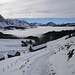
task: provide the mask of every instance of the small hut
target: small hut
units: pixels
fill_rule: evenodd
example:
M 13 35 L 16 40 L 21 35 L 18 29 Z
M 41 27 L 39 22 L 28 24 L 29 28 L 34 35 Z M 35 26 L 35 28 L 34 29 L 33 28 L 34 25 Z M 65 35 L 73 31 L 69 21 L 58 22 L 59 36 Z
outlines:
M 41 45 L 33 46 L 35 47 L 30 46 L 29 51 L 32 52 L 40 50 L 47 47 L 46 44 L 39 44 Z
M 9 58 L 17 56 L 20 56 L 20 52 L 16 51 L 12 50 L 14 51 L 9 51 L 7 55 L 8 55 L 8 59 Z
M 0 54 L 0 61 L 5 59 L 5 56 L 2 54 Z

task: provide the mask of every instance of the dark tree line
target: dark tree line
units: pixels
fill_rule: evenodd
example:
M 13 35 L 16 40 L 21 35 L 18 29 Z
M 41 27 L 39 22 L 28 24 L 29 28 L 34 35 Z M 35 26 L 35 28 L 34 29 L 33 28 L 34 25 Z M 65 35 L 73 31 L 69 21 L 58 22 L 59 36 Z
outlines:
M 31 39 L 35 41 L 36 43 L 32 46 L 38 45 L 40 42 L 40 38 L 39 38 L 36 36 L 29 36 L 25 38 L 27 39 Z
M 0 34 L 0 39 L 19 39 L 19 37 L 13 36 L 15 35 L 7 34 L 3 34 L 1 31 Z
M 46 33 L 42 35 L 42 37 L 33 36 L 23 37 L 17 37 L 13 35 L 9 34 L 2 34 L 4 33 L 0 32 L 0 38 L 9 39 L 22 39 L 20 38 L 25 39 L 31 39 L 35 41 L 35 44 L 33 46 L 45 43 L 49 41 L 55 40 L 67 35 L 69 35 L 70 38 L 71 36 L 72 32 L 74 36 L 75 34 L 75 30 L 64 30 L 62 31 L 51 31 Z
M 13 30 L 14 28 L 17 29 L 27 29 L 25 27 L 21 27 L 13 26 L 8 26 L 4 27 L 4 30 Z
M 70 34 L 75 33 L 75 30 L 64 30 L 60 31 L 51 31 L 46 33 L 42 35 L 43 36 L 38 38 L 37 36 L 30 36 L 25 38 L 27 39 L 31 39 L 35 40 L 36 44 L 35 42 L 34 46 L 37 45 L 45 43 L 49 41 L 55 40 L 67 35 L 69 35 L 70 38 L 71 36 L 72 35 Z
M 45 36 L 43 38 L 45 43 L 46 42 L 50 41 L 55 40 L 62 37 L 67 35 L 71 36 L 72 33 L 75 33 L 75 30 L 68 30 L 64 31 L 65 30 L 61 31 L 56 31 L 48 32 L 42 35 Z

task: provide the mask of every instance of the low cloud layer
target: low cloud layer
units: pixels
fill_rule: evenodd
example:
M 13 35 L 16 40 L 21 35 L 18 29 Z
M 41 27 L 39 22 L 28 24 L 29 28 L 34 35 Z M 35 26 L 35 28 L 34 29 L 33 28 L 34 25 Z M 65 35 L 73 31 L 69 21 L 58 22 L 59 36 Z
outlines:
M 0 0 L 0 13 L 4 16 L 6 17 L 4 18 L 75 18 L 75 0 Z

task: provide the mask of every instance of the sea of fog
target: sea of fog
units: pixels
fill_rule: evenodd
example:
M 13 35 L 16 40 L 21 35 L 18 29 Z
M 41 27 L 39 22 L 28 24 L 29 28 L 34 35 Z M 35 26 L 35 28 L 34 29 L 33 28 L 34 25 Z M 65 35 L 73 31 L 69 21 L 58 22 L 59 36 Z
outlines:
M 75 29 L 75 27 L 56 27 L 46 26 L 48 27 L 43 27 L 31 28 L 23 30 L 10 30 L 0 31 L 3 32 L 5 34 L 10 34 L 20 37 L 33 36 L 40 36 L 40 35 L 50 31 L 56 31 L 67 30 L 71 30 Z

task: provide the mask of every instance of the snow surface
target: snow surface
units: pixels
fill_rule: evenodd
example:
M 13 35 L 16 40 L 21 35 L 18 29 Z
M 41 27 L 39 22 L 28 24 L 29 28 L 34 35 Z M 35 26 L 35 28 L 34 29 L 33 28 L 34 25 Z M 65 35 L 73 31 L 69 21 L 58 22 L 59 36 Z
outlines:
M 23 20 L 11 19 L 7 19 L 5 20 L 9 22 L 9 26 L 13 26 L 22 27 L 29 27 L 29 23 L 27 21 Z
M 8 26 L 5 22 L 0 22 L 0 26 L 3 27 Z
M 0 53 L 5 53 L 9 51 L 15 50 L 16 51 L 24 51 L 28 50 L 28 47 L 22 47 L 21 44 L 22 44 L 21 41 L 27 41 L 24 39 L 0 39 Z
M 53 71 L 55 74 L 56 75 L 75 75 L 75 50 L 73 55 L 68 61 L 68 55 L 66 55 L 70 52 L 68 51 L 73 51 L 71 50 L 75 49 L 75 37 L 71 37 L 73 38 L 70 38 L 66 40 L 62 39 L 62 41 L 61 41 L 59 46 L 58 44 L 58 52 L 56 52 L 56 54 L 50 57 L 50 62 L 52 66 L 51 66 Z M 71 45 L 69 49 L 64 46 L 66 45 Z M 72 43 L 73 43 L 73 44 L 72 45 Z M 60 50 L 60 51 L 59 52 L 59 50 Z
M 73 47 L 75 50 L 75 45 L 74 47 L 75 41 L 75 37 L 70 38 L 66 40 L 65 41 L 65 37 L 62 38 L 54 41 L 52 41 L 45 44 L 47 44 L 47 48 L 39 50 L 40 51 L 32 52 L 24 53 L 20 56 L 8 59 L 6 59 L 0 62 L 0 75 L 52 75 L 52 73 L 54 74 L 55 72 L 55 75 L 75 75 L 75 52 L 74 50 L 74 54 L 70 60 L 68 60 L 67 52 L 68 54 L 70 48 L 71 51 L 72 49 L 71 47 Z M 71 46 L 69 49 L 68 49 L 64 46 L 68 44 L 71 44 Z
M 0 75 L 75 75 L 75 50 L 74 51 L 73 55 L 68 61 L 68 56 L 67 54 L 74 49 L 75 49 L 75 43 L 75 37 L 72 37 L 65 40 L 65 38 L 68 36 L 64 36 L 66 37 L 63 37 L 59 39 L 52 41 L 46 43 L 47 46 L 48 47 L 35 52 L 28 52 L 28 46 L 26 50 L 26 47 L 21 47 L 21 40 L 23 39 L 0 39 L 0 53 L 3 53 L 4 54 L 9 51 L 14 49 L 15 51 L 20 50 L 22 52 L 24 49 L 25 53 L 21 53 L 21 56 L 14 57 L 12 58 L 8 58 L 2 61 L 0 61 Z M 71 47 L 67 47 L 68 44 Z
M 36 28 L 32 28 L 23 30 L 10 30 L 0 31 L 6 34 L 12 34 L 19 37 L 34 36 L 40 36 L 40 35 L 48 32 L 49 31 L 56 31 L 67 30 L 71 30 L 75 29 L 75 27 L 54 27 L 48 26 L 50 27 L 46 26 L 48 27 L 40 27 L 40 26 Z M 40 33 L 39 34 L 39 32 L 40 32 Z

